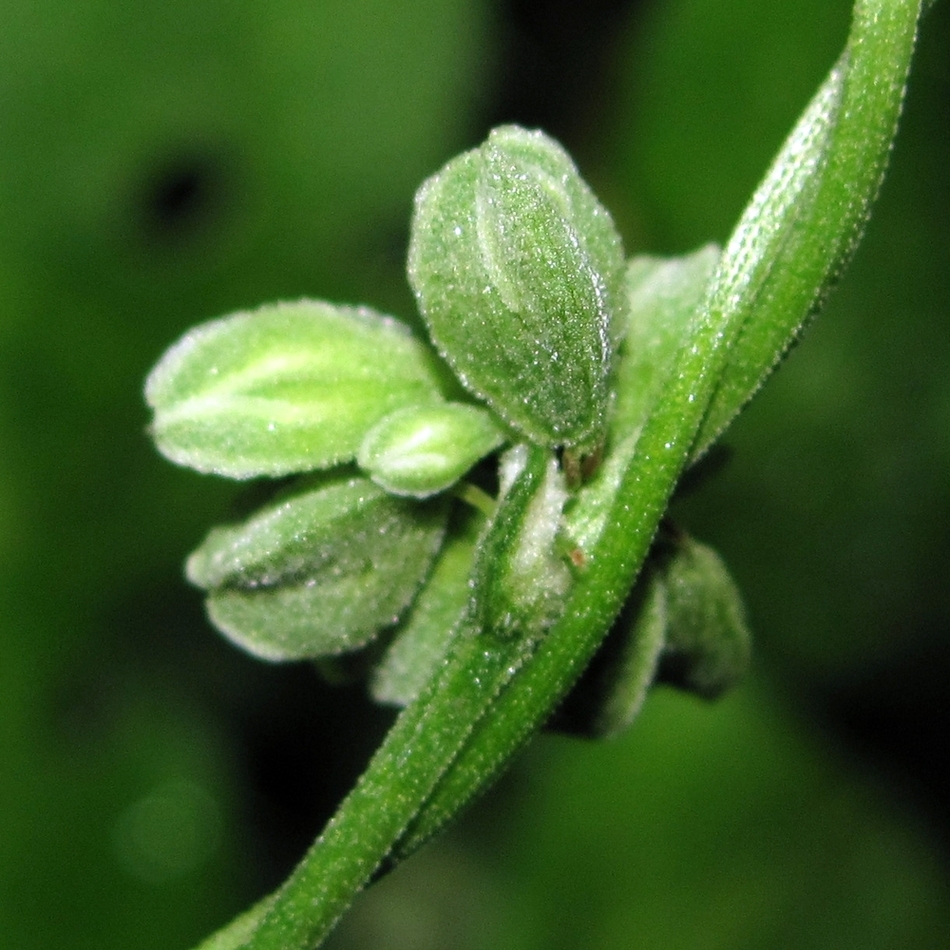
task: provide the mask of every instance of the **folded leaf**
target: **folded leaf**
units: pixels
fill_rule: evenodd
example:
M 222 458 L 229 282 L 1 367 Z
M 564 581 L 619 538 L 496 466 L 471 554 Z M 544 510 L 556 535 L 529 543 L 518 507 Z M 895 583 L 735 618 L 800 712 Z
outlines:
M 262 308 L 205 323 L 189 332 L 165 354 L 146 382 L 146 399 L 155 412 L 152 433 L 159 448 L 172 461 L 203 471 L 238 478 L 282 475 L 324 468 L 353 459 L 366 432 L 383 417 L 400 407 L 440 400 L 433 354 L 397 321 L 364 308 L 339 307 L 315 300 Z
M 274 501 L 241 525 L 215 528 L 187 562 L 188 579 L 209 592 L 208 610 L 211 620 L 228 637 L 254 655 L 269 660 L 290 660 L 330 655 L 361 647 L 382 628 L 396 623 L 424 580 L 443 538 L 447 509 L 443 503 L 417 503 L 394 498 L 364 477 L 322 478 Z
M 709 309 L 740 329 L 730 347 L 729 358 L 693 450 L 694 458 L 705 452 L 759 388 L 816 312 L 854 253 L 883 178 L 902 105 L 917 25 L 919 3 L 858 2 L 847 47 L 789 136 L 738 222 L 724 250 L 708 302 Z

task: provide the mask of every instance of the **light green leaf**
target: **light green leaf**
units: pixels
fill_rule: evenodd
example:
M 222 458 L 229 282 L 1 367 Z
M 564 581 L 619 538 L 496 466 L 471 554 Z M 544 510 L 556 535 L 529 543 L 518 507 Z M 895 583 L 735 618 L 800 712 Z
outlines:
M 437 401 L 440 396 L 433 355 L 399 322 L 364 308 L 339 307 L 315 300 L 262 308 L 205 323 L 189 332 L 165 354 L 146 382 L 146 399 L 155 412 L 152 432 L 159 449 L 173 461 L 203 471 L 238 478 L 281 475 L 318 469 L 353 459 L 366 432 L 382 417 L 403 406 Z
M 423 498 L 449 488 L 477 462 L 502 444 L 506 437 L 493 416 L 483 408 L 461 403 L 447 402 L 402 408 L 380 420 L 365 436 L 357 456 L 358 465 L 378 484 L 393 494 Z
M 605 435 L 613 339 L 618 336 L 625 306 L 622 284 L 624 262 L 620 239 L 605 211 L 578 175 L 577 169 L 560 146 L 542 134 L 513 127 L 497 128 L 482 147 L 459 156 L 423 185 L 416 198 L 409 255 L 409 277 L 433 340 L 464 385 L 529 440 L 545 446 L 569 445 L 584 450 L 596 448 Z
M 444 503 L 414 503 L 394 498 L 364 477 L 323 477 L 279 498 L 240 525 L 215 528 L 187 562 L 188 579 L 208 592 L 208 612 L 213 623 L 229 638 L 254 655 L 267 660 L 292 660 L 336 654 L 363 646 L 382 628 L 394 624 L 420 587 L 441 543 L 447 515 Z

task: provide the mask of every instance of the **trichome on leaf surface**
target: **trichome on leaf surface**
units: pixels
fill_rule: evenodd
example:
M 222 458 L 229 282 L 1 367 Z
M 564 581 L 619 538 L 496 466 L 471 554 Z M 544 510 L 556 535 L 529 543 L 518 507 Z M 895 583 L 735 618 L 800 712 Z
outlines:
M 217 319 L 194 329 L 168 351 L 147 380 L 146 397 L 155 414 L 151 432 L 161 452 L 179 464 L 233 478 L 301 476 L 243 523 L 214 528 L 188 562 L 188 579 L 207 591 L 209 617 L 234 642 L 265 660 L 321 660 L 373 644 L 368 685 L 376 700 L 405 707 L 359 782 L 283 887 L 202 945 L 207 949 L 301 950 L 318 945 L 367 880 L 422 845 L 494 778 L 517 748 L 557 709 L 612 629 L 609 652 L 598 658 L 557 721 L 594 736 L 629 726 L 652 683 L 661 678 L 712 699 L 736 681 L 747 664 L 749 640 L 737 591 L 717 554 L 662 521 L 680 474 L 705 453 L 776 365 L 848 260 L 880 184 L 900 110 L 920 9 L 918 2 L 857 2 L 848 46 L 796 125 L 722 251 L 711 246 L 676 259 L 625 258 L 617 229 L 562 147 L 540 132 L 502 126 L 424 183 L 417 196 L 409 251 L 409 277 L 429 340 L 376 311 L 307 300 Z

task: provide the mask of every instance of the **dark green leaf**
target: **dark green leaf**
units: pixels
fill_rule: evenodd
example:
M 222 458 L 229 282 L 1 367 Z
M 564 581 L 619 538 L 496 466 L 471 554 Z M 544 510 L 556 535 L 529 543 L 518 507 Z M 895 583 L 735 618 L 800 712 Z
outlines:
M 724 563 L 714 550 L 688 537 L 680 536 L 674 542 L 674 547 L 657 572 L 665 590 L 666 606 L 666 626 L 664 647 L 660 659 L 659 678 L 663 681 L 712 700 L 736 684 L 745 672 L 749 662 L 751 638 L 745 620 L 741 597 Z

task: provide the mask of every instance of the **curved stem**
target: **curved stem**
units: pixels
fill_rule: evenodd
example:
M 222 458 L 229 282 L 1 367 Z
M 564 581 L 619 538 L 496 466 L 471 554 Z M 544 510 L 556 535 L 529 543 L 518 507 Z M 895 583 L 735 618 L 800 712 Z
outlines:
M 391 853 L 406 854 L 432 834 L 499 771 L 515 749 L 537 728 L 583 669 L 618 611 L 640 568 L 679 475 L 694 452 L 711 404 L 730 370 L 730 358 L 737 341 L 749 341 L 749 327 L 770 320 L 769 335 L 781 323 L 780 348 L 794 334 L 850 249 L 877 189 L 898 114 L 920 6 L 915 0 L 864 0 L 857 4 L 848 49 L 789 139 L 726 250 L 687 343 L 680 352 L 667 387 L 648 418 L 616 485 L 602 532 L 585 554 L 586 569 L 577 577 L 560 619 L 544 634 L 530 629 L 502 639 L 468 627 L 455 638 L 449 658 L 420 697 L 404 710 L 364 774 L 298 868 L 278 892 L 204 945 L 204 950 L 311 950 L 322 941 L 355 895 Z M 546 453 L 533 449 L 527 465 L 499 506 L 526 504 L 541 476 Z M 723 414 L 712 419 L 700 441 L 714 437 L 733 411 L 732 401 L 747 399 L 745 373 L 740 371 L 735 397 L 719 398 Z M 774 361 L 772 342 L 755 351 L 759 360 Z M 492 523 L 510 531 L 511 518 L 496 517 Z

